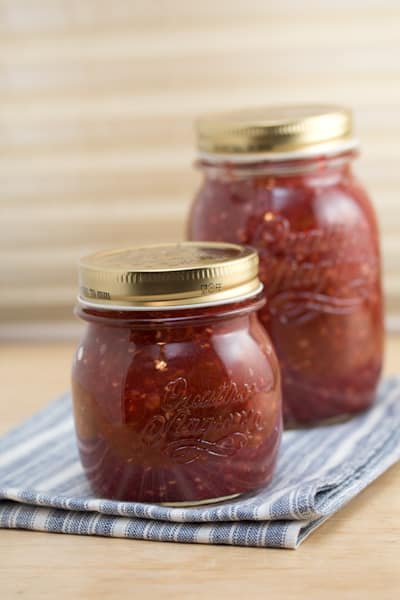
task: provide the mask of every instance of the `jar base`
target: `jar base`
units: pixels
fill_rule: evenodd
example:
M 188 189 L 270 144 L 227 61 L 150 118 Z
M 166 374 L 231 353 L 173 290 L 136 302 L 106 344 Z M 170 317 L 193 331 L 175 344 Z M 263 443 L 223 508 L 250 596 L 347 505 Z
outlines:
M 157 503 L 161 506 L 182 508 L 189 507 L 193 507 L 210 504 L 219 503 L 230 500 L 234 499 L 242 495 L 240 492 L 235 494 L 229 495 L 221 497 L 211 498 L 202 500 L 182 502 L 167 502 Z

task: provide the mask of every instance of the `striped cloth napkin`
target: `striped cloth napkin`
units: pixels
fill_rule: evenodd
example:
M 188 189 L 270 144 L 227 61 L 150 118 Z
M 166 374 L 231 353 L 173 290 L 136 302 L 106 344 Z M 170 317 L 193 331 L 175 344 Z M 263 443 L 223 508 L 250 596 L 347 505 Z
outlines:
M 380 386 L 376 403 L 371 410 L 345 423 L 312 429 L 285 432 L 276 474 L 271 484 L 256 494 L 223 503 L 193 508 L 172 508 L 151 504 L 114 501 L 93 497 L 80 465 L 75 441 L 69 393 L 58 399 L 0 440 L 0 527 L 63 533 L 168 541 L 266 547 L 295 548 L 316 528 L 400 458 L 400 377 L 386 379 Z

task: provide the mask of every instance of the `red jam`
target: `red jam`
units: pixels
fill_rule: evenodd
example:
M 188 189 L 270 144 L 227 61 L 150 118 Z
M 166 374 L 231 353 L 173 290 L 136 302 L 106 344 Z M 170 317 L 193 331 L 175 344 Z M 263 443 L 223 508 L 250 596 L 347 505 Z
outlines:
M 81 460 L 94 492 L 101 497 L 131 501 L 178 503 L 193 503 L 249 492 L 268 484 L 274 468 L 281 434 L 281 408 L 279 371 L 276 358 L 268 338 L 257 317 L 257 310 L 264 301 L 259 295 L 246 301 L 207 307 L 135 311 L 108 310 L 79 306 L 78 315 L 89 323 L 77 350 L 72 371 L 74 407 Z
M 189 223 L 189 238 L 195 240 L 219 240 L 249 244 L 258 250 L 260 258 L 260 277 L 264 284 L 267 303 L 260 311 L 260 318 L 271 336 L 282 369 L 284 416 L 286 425 L 304 425 L 347 416 L 367 408 L 373 400 L 382 365 L 383 333 L 379 243 L 375 216 L 366 192 L 351 172 L 350 161 L 355 153 L 345 152 L 338 156 L 291 160 L 257 162 L 253 164 L 199 162 L 206 177 L 194 203 Z

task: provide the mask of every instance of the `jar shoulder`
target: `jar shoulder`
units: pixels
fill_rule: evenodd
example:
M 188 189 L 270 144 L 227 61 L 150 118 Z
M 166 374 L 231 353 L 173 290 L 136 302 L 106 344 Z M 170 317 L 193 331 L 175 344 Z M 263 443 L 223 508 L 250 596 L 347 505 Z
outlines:
M 148 399 L 173 385 L 177 381 L 185 381 L 194 393 L 205 393 L 210 389 L 233 382 L 242 387 L 254 382 L 259 390 L 272 389 L 278 386 L 277 362 L 270 340 L 254 312 L 245 324 L 219 324 L 215 327 L 163 329 L 134 331 L 129 328 L 106 328 L 91 324 L 87 326 L 86 332 L 76 352 L 72 372 L 73 379 L 89 392 L 103 399 L 108 405 L 119 406 L 118 402 L 110 402 L 110 398 L 119 399 L 129 390 L 137 390 Z
M 219 239 L 243 243 L 252 243 L 253 232 L 261 227 L 268 228 L 280 219 L 280 227 L 289 226 L 293 230 L 304 230 L 322 227 L 327 228 L 341 226 L 357 228 L 364 225 L 375 234 L 378 230 L 375 212 L 366 188 L 352 172 L 348 171 L 345 175 L 338 177 L 298 177 L 274 178 L 256 177 L 238 180 L 217 180 L 205 179 L 195 198 L 189 220 L 189 236 L 194 239 Z

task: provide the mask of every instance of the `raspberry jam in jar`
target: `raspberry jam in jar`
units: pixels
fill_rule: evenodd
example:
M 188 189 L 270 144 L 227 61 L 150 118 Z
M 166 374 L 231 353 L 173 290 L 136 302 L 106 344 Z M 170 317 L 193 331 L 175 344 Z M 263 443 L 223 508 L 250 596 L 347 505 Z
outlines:
M 346 109 L 329 106 L 287 106 L 244 111 L 201 118 L 197 123 L 199 154 L 198 165 L 205 177 L 194 203 L 189 221 L 189 238 L 193 240 L 214 240 L 249 244 L 258 250 L 260 258 L 260 277 L 263 282 L 267 302 L 260 312 L 260 318 L 270 335 L 278 356 L 282 373 L 284 423 L 289 426 L 307 425 L 345 418 L 367 408 L 373 400 L 382 365 L 383 331 L 379 241 L 375 215 L 366 192 L 352 173 L 351 164 L 356 155 L 356 143 L 353 137 L 351 113 Z
M 75 356 L 72 373 L 72 384 L 76 430 L 82 464 L 93 489 L 97 496 L 120 500 L 176 504 L 193 504 L 224 499 L 258 489 L 270 481 L 275 465 L 281 434 L 281 407 L 280 374 L 274 350 L 257 314 L 265 301 L 258 275 L 258 257 L 254 250 L 236 245 L 216 243 L 184 243 L 138 247 L 98 253 L 80 260 L 80 292 L 77 313 L 88 324 Z

